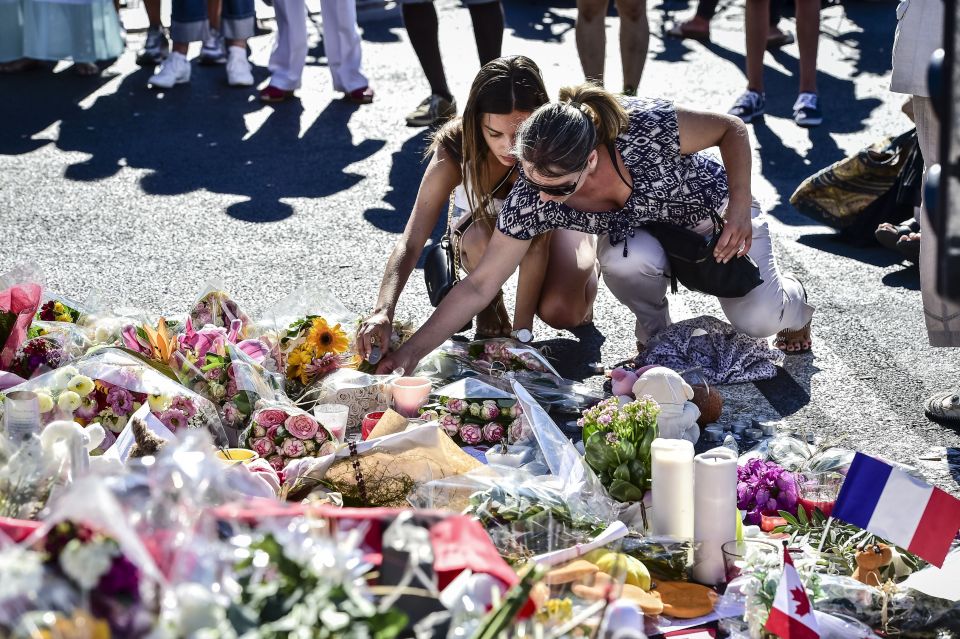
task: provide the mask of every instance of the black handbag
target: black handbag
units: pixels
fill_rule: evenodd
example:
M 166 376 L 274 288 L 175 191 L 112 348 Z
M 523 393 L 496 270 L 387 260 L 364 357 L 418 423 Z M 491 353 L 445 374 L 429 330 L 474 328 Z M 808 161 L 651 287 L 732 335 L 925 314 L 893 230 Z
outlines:
M 430 303 L 434 307 L 438 307 L 444 298 L 459 280 L 459 271 L 453 239 L 454 231 L 452 227 L 452 210 L 455 203 L 452 194 L 448 206 L 447 224 L 445 231 L 440 241 L 427 248 L 424 255 L 423 273 Z
M 735 298 L 744 296 L 763 282 L 758 265 L 747 255 L 736 257 L 725 263 L 718 263 L 714 257 L 714 251 L 723 229 L 723 219 L 715 213 L 711 215 L 715 224 L 712 236 L 706 237 L 690 229 L 664 222 L 649 222 L 642 227 L 656 238 L 666 253 L 670 264 L 672 292 L 676 293 L 678 281 L 688 289 L 723 298 Z

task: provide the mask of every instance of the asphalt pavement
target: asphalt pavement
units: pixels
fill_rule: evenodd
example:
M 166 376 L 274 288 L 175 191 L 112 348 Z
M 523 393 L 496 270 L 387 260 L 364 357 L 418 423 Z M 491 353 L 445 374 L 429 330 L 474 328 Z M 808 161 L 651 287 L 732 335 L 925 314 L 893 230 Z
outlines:
M 220 281 L 252 315 L 263 314 L 304 281 L 320 280 L 356 313 L 372 307 L 389 248 L 406 222 L 422 173 L 427 131 L 405 127 L 403 118 L 429 91 L 395 8 L 363 15 L 364 67 L 378 96 L 371 106 L 355 106 L 334 94 L 318 34 L 320 15 L 311 15 L 312 44 L 299 101 L 270 106 L 258 102 L 255 90 L 228 88 L 223 67 L 194 67 L 191 84 L 160 92 L 145 88 L 150 71 L 135 66 L 135 51 L 143 42 L 141 10 L 130 9 L 127 52 L 99 78 L 80 78 L 68 66 L 0 78 L 0 273 L 26 260 L 40 265 L 51 288 L 79 300 L 170 313 L 183 312 L 209 280 Z M 781 427 L 907 463 L 945 490 L 960 495 L 960 433 L 927 421 L 921 403 L 930 393 L 960 384 L 957 351 L 927 347 L 916 268 L 878 247 L 852 247 L 836 240 L 834 232 L 797 213 L 787 200 L 802 178 L 864 146 L 912 126 L 899 110 L 904 98 L 887 92 L 896 2 L 852 1 L 823 10 L 819 85 L 826 121 L 820 129 L 804 130 L 793 125 L 790 108 L 796 96 L 797 46 L 767 55 L 768 116 L 752 126 L 755 195 L 768 210 L 780 268 L 801 277 L 816 308 L 813 354 L 788 357 L 780 376 L 767 382 L 722 387 L 726 405 L 721 421 L 780 422 Z M 690 107 L 725 111 L 744 87 L 742 4 L 722 1 L 710 44 L 666 39 L 660 35 L 673 18 L 693 12 L 684 1 L 650 2 L 651 50 L 639 92 L 666 97 Z M 539 62 L 549 90 L 583 79 L 574 43 L 574 2 L 504 0 L 507 25 L 503 53 L 524 53 Z M 634 354 L 633 318 L 602 285 L 592 328 L 574 334 L 538 326 L 536 333 L 566 375 L 598 384 L 591 364 L 616 362 Z M 452 0 L 437 0 L 449 84 L 462 105 L 478 64 L 468 12 Z M 422 322 L 431 311 L 419 269 L 402 297 L 397 317 Z M 714 299 L 685 291 L 670 297 L 674 319 L 722 313 Z M 273 27 L 268 8 L 261 7 L 263 33 L 250 41 L 257 83 L 265 81 Z M 612 13 L 607 26 L 607 86 L 619 90 L 618 20 Z

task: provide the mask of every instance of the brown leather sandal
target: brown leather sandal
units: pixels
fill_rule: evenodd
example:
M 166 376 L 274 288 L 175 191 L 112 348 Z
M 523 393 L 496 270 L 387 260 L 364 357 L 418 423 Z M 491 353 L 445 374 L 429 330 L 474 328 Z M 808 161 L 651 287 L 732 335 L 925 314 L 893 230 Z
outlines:
M 774 342 L 775 347 L 787 354 L 801 354 L 809 352 L 812 348 L 811 331 L 812 318 L 806 325 L 799 329 L 787 329 L 779 331 L 776 335 Z M 797 277 L 790 275 L 782 275 L 797 282 L 801 287 L 803 294 L 804 302 L 808 299 L 806 290 L 802 283 Z M 794 349 L 791 346 L 799 343 L 799 348 Z

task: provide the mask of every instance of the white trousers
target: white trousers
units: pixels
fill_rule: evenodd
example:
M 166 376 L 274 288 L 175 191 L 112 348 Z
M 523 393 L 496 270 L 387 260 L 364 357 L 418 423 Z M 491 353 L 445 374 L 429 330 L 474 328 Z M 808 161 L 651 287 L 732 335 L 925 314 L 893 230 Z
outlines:
M 361 39 L 358 31 L 355 0 L 320 0 L 324 35 L 324 45 L 335 90 L 347 93 L 368 86 L 368 81 L 361 71 Z M 274 0 L 277 26 L 276 38 L 268 65 L 271 73 L 269 84 L 283 90 L 294 90 L 300 88 L 308 48 L 306 20 L 307 14 L 304 0 Z
M 651 234 L 638 228 L 633 237 L 626 238 L 628 254 L 624 258 L 622 245 L 611 246 L 608 236 L 601 236 L 598 242 L 598 257 L 604 282 L 617 299 L 636 315 L 636 339 L 645 344 L 657 332 L 671 324 L 666 294 L 669 283 L 669 263 L 663 248 Z M 781 277 L 774 258 L 767 222 L 759 207 L 752 208 L 753 239 L 749 255 L 758 264 L 763 283 L 742 298 L 718 298 L 727 320 L 739 331 L 758 338 L 769 337 L 784 329 L 799 329 L 810 321 L 815 309 L 804 301 L 803 289 L 796 280 Z M 707 236 L 713 227 L 709 218 L 694 229 Z

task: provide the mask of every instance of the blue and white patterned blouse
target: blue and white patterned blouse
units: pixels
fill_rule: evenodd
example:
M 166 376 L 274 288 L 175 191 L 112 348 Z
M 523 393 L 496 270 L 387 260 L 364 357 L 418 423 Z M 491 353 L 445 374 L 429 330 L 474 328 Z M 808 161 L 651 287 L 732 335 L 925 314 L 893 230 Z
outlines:
M 660 99 L 638 98 L 623 98 L 621 102 L 629 114 L 629 126 L 617 137 L 615 144 L 632 179 L 633 189 L 623 208 L 604 212 L 585 212 L 556 201 L 542 202 L 537 191 L 522 180 L 517 180 L 501 209 L 497 222 L 497 229 L 511 238 L 527 240 L 554 229 L 563 228 L 599 235 L 608 234 L 611 245 L 617 245 L 633 234 L 633 229 L 651 221 L 665 221 L 684 227 L 692 227 L 719 210 L 729 194 L 724 166 L 713 156 L 702 152 L 685 155 L 680 154 L 679 132 L 676 108 L 671 102 Z

